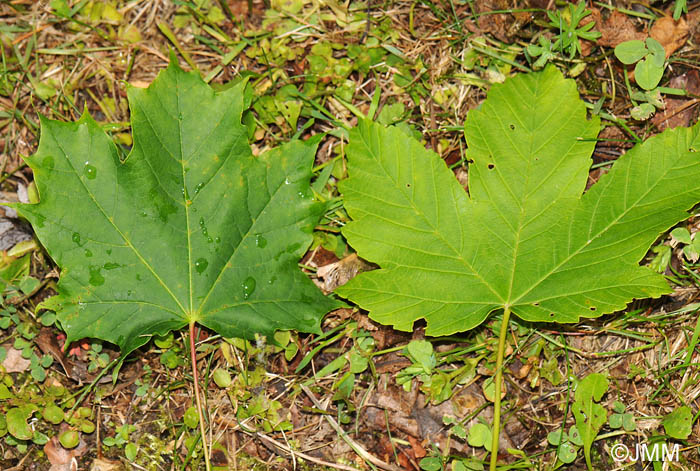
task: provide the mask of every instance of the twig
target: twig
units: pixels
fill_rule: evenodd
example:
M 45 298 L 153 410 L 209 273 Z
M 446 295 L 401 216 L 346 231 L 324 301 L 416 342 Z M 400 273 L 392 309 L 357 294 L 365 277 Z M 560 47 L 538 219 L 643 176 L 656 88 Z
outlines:
M 700 100 L 700 99 L 697 98 L 690 100 L 685 103 L 672 111 L 670 114 L 666 115 L 665 111 L 661 116 L 664 118 L 658 122 L 657 126 L 659 126 L 678 114 L 684 111 L 690 107 L 696 105 Z
M 401 469 L 393 465 L 383 462 L 369 453 L 359 444 L 352 439 L 339 425 L 330 415 L 324 413 L 324 417 L 335 431 L 346 441 L 361 458 L 382 469 L 389 471 L 401 471 Z M 328 412 L 308 388 L 302 384 L 301 388 L 314 404 L 315 407 L 324 412 Z
M 346 465 L 328 462 L 311 456 L 301 452 L 297 451 L 286 445 L 277 441 L 270 437 L 259 432 L 254 433 L 259 438 L 275 447 L 280 449 L 290 454 L 294 457 L 297 457 L 302 459 L 319 465 L 347 471 L 358 471 L 358 468 Z
M 31 449 L 19 462 L 16 466 L 7 469 L 4 471 L 21 471 L 25 470 L 24 463 L 27 459 L 32 453 Z

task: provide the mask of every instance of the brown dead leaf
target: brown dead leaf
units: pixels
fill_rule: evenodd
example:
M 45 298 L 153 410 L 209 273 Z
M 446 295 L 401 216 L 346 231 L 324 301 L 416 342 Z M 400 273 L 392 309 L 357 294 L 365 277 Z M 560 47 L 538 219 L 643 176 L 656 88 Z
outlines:
M 478 2 L 474 2 L 476 12 L 480 14 L 477 21 L 478 27 L 481 32 L 489 33 L 501 41 L 508 42 L 518 33 L 518 31 L 532 19 L 532 15 L 528 12 L 500 13 L 491 14 L 488 12 L 512 9 L 511 2 L 506 0 L 483 0 Z
M 666 106 L 663 110 L 658 111 L 651 121 L 656 126 L 661 130 L 668 128 L 683 127 L 689 126 L 695 119 L 698 115 L 698 111 L 697 100 L 693 100 L 686 98 L 665 98 Z M 700 73 L 693 69 L 686 73 L 672 78 L 669 83 L 670 87 L 686 90 L 689 94 L 700 95 Z
M 659 19 L 655 22 L 650 31 L 650 37 L 654 38 L 664 47 L 667 58 L 686 43 L 689 33 L 689 29 L 685 19 L 681 18 L 676 22 L 673 18 L 667 16 Z
M 415 469 L 412 465 L 410 459 L 403 453 L 398 453 L 397 457 L 396 458 L 396 462 L 400 467 L 402 469 L 411 470 Z
M 71 378 L 73 368 L 72 364 L 65 359 L 64 354 L 58 342 L 58 340 L 54 332 L 48 328 L 42 328 L 39 334 L 35 339 L 35 342 L 41 351 L 45 354 L 52 356 L 62 367 L 67 376 Z
M 408 436 L 408 440 L 410 444 L 413 451 L 415 458 L 420 458 L 425 457 L 427 453 L 425 449 L 418 440 L 411 436 Z
M 77 471 L 78 465 L 76 458 L 82 456 L 87 450 L 87 445 L 81 438 L 79 445 L 75 448 L 70 450 L 63 448 L 58 439 L 58 436 L 54 436 L 46 443 L 43 450 L 47 458 L 51 465 L 49 471 Z
M 16 349 L 9 344 L 2 345 L 7 350 L 6 358 L 2 361 L 2 366 L 7 373 L 14 373 L 23 372 L 28 370 L 30 366 L 30 360 L 26 359 L 21 356 L 21 351 Z
M 595 30 L 601 33 L 601 37 L 597 40 L 596 44 L 600 46 L 614 47 L 623 42 L 631 40 L 644 40 L 647 35 L 643 32 L 638 30 L 633 20 L 628 16 L 616 10 L 604 19 L 603 14 L 600 9 L 594 8 L 590 8 L 592 14 L 588 16 L 581 21 L 581 25 L 587 24 L 591 21 L 595 21 Z
M 700 8 L 692 11 L 687 15 L 687 20 L 689 32 L 691 36 L 691 40 L 693 44 L 698 44 L 700 41 Z
M 333 291 L 339 286 L 346 284 L 349 280 L 355 277 L 358 273 L 371 270 L 374 266 L 358 257 L 356 254 L 352 254 L 337 262 L 319 267 L 317 271 L 317 277 L 323 279 L 323 289 L 329 292 Z
M 95 459 L 90 467 L 90 471 L 123 471 L 123 465 L 118 461 L 114 461 L 103 459 Z

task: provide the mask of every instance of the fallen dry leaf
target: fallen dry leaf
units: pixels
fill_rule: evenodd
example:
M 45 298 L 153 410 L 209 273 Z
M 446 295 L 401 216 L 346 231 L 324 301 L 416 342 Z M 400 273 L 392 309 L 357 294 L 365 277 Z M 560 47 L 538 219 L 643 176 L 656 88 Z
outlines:
M 420 442 L 413 437 L 412 436 L 408 436 L 408 440 L 413 451 L 413 453 L 416 458 L 420 458 L 425 457 L 427 453 L 425 449 Z
M 73 368 L 71 363 L 63 360 L 65 360 L 64 354 L 59 344 L 56 336 L 52 329 L 46 328 L 42 328 L 39 334 L 35 339 L 35 342 L 41 351 L 45 354 L 52 356 L 62 367 L 67 376 L 71 377 Z
M 505 42 L 511 42 L 511 38 L 517 34 L 519 30 L 531 20 L 532 16 L 529 12 L 501 13 L 490 14 L 489 12 L 507 10 L 513 8 L 508 0 L 484 0 L 474 3 L 477 13 L 481 14 L 478 18 L 477 23 L 479 30 L 484 33 L 489 33 L 499 40 Z
M 700 41 L 700 9 L 696 9 L 688 13 L 687 20 L 689 30 L 689 34 L 691 35 L 691 40 L 694 44 L 698 44 Z
M 667 16 L 659 19 L 655 22 L 650 31 L 650 37 L 654 38 L 664 47 L 667 58 L 686 43 L 689 33 L 689 29 L 685 19 L 681 18 L 676 22 L 673 18 Z
M 591 21 L 595 21 L 595 30 L 601 33 L 601 37 L 595 43 L 600 46 L 614 47 L 623 42 L 631 40 L 643 40 L 647 37 L 646 33 L 642 31 L 638 31 L 634 21 L 628 16 L 616 10 L 604 19 L 600 9 L 595 8 L 591 8 L 592 14 L 586 17 L 581 21 L 581 25 L 585 25 Z
M 323 289 L 328 292 L 334 291 L 337 287 L 345 284 L 351 279 L 361 272 L 372 270 L 375 266 L 358 257 L 356 254 L 351 254 L 340 261 L 319 267 L 317 271 L 317 277 L 323 279 Z
M 123 465 L 118 461 L 114 461 L 103 459 L 95 459 L 90 467 L 90 471 L 123 471 Z
M 76 458 L 84 454 L 87 450 L 87 444 L 81 439 L 79 444 L 76 448 L 69 450 L 64 448 L 60 443 L 57 436 L 53 436 L 45 445 L 43 450 L 47 458 L 51 465 L 49 471 L 77 471 L 78 465 Z
M 21 356 L 21 351 L 16 349 L 8 344 L 3 345 L 7 352 L 6 358 L 2 361 L 2 366 L 7 373 L 16 373 L 23 372 L 28 370 L 30 366 L 30 360 L 26 359 Z

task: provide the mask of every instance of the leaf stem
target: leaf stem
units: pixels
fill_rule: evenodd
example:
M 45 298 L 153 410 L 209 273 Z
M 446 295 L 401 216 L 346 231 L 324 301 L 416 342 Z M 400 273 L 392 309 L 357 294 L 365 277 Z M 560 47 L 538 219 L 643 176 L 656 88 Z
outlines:
M 489 471 L 495 471 L 497 467 L 499 445 L 500 427 L 501 397 L 501 387 L 503 379 L 503 368 L 505 347 L 508 330 L 509 320 L 511 312 L 510 306 L 505 306 L 500 332 L 497 356 L 496 371 L 494 386 L 494 410 L 492 434 L 492 441 L 490 463 Z
M 202 403 L 200 395 L 199 386 L 198 369 L 197 369 L 195 345 L 195 323 L 190 321 L 189 326 L 190 351 L 191 359 L 192 373 L 194 385 L 194 390 L 199 420 L 202 447 L 205 460 L 205 465 L 206 471 L 211 471 L 211 466 L 207 447 L 206 432 Z

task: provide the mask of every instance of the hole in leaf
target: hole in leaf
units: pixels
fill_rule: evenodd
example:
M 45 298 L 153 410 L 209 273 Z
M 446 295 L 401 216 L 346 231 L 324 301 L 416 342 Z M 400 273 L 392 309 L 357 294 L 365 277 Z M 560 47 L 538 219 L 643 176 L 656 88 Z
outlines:
M 511 130 L 515 130 L 515 126 L 514 124 L 510 124 L 510 126 L 509 126 Z
M 491 164 L 488 164 L 487 166 L 489 170 L 491 170 L 495 168 L 495 166 L 492 162 Z
M 411 186 L 410 182 L 409 184 L 408 182 L 406 185 L 407 188 L 410 188 Z
M 539 302 L 535 302 L 534 304 L 533 302 L 533 306 L 538 306 L 541 304 Z
M 555 317 L 555 313 L 550 313 L 550 317 Z
M 597 308 L 595 306 L 591 306 L 589 309 L 592 311 L 596 311 Z

